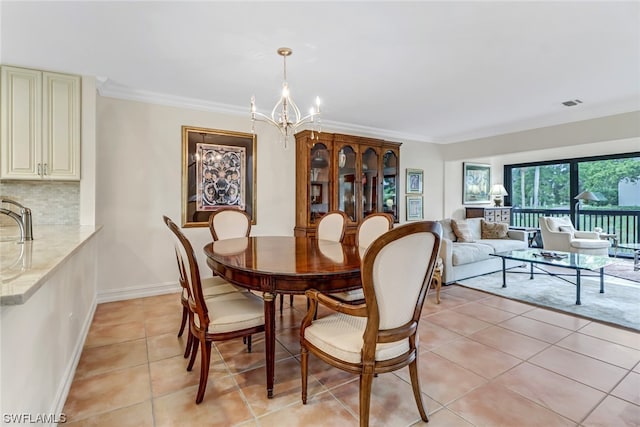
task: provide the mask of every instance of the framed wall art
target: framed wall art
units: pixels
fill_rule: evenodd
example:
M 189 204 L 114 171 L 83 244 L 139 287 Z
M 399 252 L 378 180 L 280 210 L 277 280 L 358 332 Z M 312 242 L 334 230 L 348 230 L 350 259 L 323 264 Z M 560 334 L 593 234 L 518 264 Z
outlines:
M 490 193 L 491 177 L 491 166 L 486 164 L 471 163 L 463 162 L 463 204 L 475 204 L 490 203 L 491 199 Z
M 182 126 L 182 227 L 206 227 L 212 212 L 222 209 L 235 209 L 246 211 L 252 219 L 252 224 L 256 224 L 256 136 L 252 134 L 220 130 Z
M 423 190 L 423 170 L 417 169 L 406 169 L 406 194 L 422 194 Z
M 423 196 L 406 196 L 406 203 L 407 221 L 422 220 L 423 218 Z

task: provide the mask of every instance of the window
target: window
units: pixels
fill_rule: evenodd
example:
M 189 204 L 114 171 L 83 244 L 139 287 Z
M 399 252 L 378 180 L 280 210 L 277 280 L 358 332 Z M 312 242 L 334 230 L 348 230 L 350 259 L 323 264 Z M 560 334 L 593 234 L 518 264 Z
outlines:
M 510 204 L 514 207 L 524 208 L 569 209 L 571 196 L 570 189 L 570 165 L 567 163 L 559 163 L 557 164 L 515 167 L 511 171 L 512 175 L 511 184 L 511 189 L 507 188 L 507 192 L 512 195 Z

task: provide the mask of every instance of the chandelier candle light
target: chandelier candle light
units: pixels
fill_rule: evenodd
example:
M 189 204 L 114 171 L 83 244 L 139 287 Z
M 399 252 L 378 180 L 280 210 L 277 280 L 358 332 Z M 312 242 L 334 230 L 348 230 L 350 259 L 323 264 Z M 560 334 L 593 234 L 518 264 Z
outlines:
M 251 110 L 252 132 L 255 132 L 255 121 L 263 121 L 271 124 L 280 130 L 282 137 L 285 150 L 287 147 L 289 137 L 294 134 L 297 128 L 306 123 L 317 123 L 316 116 L 320 116 L 320 100 L 316 96 L 316 106 L 310 110 L 309 114 L 303 117 L 302 116 L 297 106 L 291 97 L 287 81 L 286 66 L 286 58 L 292 54 L 292 49 L 286 47 L 282 47 L 277 50 L 278 54 L 283 57 L 284 67 L 284 79 L 282 85 L 282 90 L 281 97 L 274 107 L 270 116 L 261 113 L 256 110 L 255 96 L 251 96 Z M 310 137 L 314 138 L 314 128 Z M 317 127 L 315 131 L 320 132 Z

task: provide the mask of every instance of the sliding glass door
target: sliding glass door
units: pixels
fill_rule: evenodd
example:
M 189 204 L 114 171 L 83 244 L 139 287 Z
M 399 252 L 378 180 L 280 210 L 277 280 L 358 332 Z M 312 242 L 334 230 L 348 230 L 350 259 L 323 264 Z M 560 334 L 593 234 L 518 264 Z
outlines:
M 512 225 L 517 226 L 537 227 L 539 216 L 570 216 L 578 229 L 585 230 L 602 229 L 604 233 L 615 234 L 620 243 L 640 243 L 640 152 L 615 155 L 568 159 L 521 164 L 504 165 L 504 182 L 509 195 L 505 201 L 512 206 Z M 596 200 L 576 200 L 575 197 L 584 191 L 592 192 Z

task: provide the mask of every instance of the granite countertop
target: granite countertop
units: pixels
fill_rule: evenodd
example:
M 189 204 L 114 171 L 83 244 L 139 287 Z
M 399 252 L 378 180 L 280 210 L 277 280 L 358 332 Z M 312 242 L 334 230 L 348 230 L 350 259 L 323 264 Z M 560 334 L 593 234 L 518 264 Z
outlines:
M 0 305 L 13 305 L 24 304 L 42 285 L 59 266 L 95 234 L 100 230 L 102 226 L 56 225 L 33 225 L 33 232 L 34 240 L 21 243 L 16 243 L 19 239 L 19 230 L 17 226 L 5 227 L 0 227 Z

